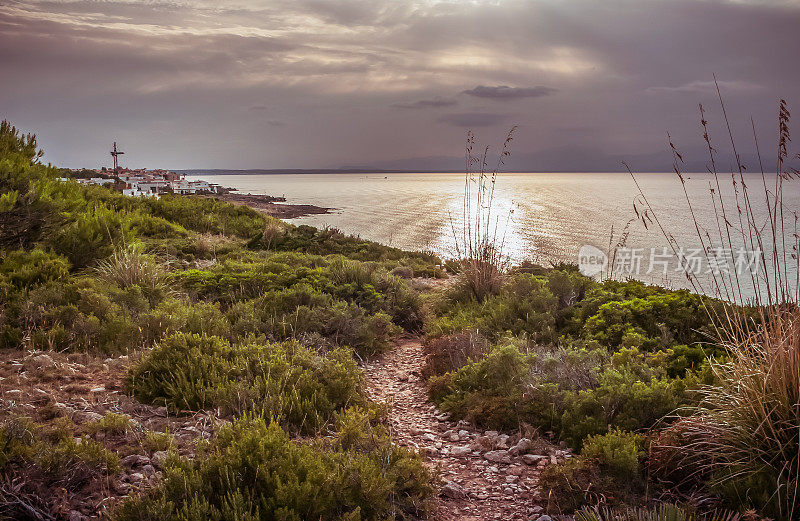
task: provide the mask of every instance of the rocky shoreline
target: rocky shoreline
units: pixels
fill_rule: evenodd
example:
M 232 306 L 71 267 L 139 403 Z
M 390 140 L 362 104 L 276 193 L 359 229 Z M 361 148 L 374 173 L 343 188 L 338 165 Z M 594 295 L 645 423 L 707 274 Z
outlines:
M 308 215 L 314 215 L 331 213 L 332 208 L 326 208 L 313 205 L 301 204 L 286 204 L 284 197 L 275 197 L 267 195 L 259 195 L 235 193 L 215 194 L 216 199 L 223 200 L 234 204 L 245 205 L 271 216 L 282 219 L 290 219 Z

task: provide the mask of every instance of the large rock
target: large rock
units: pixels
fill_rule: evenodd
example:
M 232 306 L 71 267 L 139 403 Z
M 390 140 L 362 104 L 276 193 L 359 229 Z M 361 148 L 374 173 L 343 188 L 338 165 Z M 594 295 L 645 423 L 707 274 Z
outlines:
M 497 437 L 496 442 L 496 447 L 500 449 L 508 449 L 509 447 L 508 443 L 509 437 L 507 434 L 502 434 Z
M 138 467 L 150 464 L 151 462 L 147 456 L 136 454 L 131 455 L 127 456 L 121 460 L 121 465 L 132 468 L 133 467 Z
M 75 414 L 75 418 L 78 422 L 83 423 L 87 423 L 100 420 L 104 417 L 100 414 L 92 411 L 80 411 Z
M 46 368 L 55 367 L 55 363 L 51 356 L 45 354 L 41 354 L 33 358 L 33 360 L 37 365 L 37 367 L 42 368 Z
M 450 454 L 456 457 L 461 457 L 469 455 L 473 452 L 470 446 L 457 446 L 450 449 Z
M 521 458 L 523 462 L 529 465 L 535 465 L 541 461 L 547 459 L 547 456 L 528 454 L 524 454 Z
M 510 463 L 511 459 L 510 456 L 506 450 L 497 450 L 493 451 L 490 451 L 484 454 L 484 458 L 488 461 L 496 463 Z
M 466 492 L 463 487 L 456 483 L 452 481 L 448 481 L 443 487 L 441 492 L 443 496 L 453 499 L 461 499 L 466 497 Z
M 138 483 L 144 480 L 145 478 L 143 474 L 141 473 L 133 473 L 128 476 L 129 483 Z

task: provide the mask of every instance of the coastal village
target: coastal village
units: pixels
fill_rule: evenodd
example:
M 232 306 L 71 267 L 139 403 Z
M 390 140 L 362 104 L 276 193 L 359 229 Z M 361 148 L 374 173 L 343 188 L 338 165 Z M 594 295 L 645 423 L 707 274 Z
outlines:
M 118 150 L 115 142 L 110 153 L 113 160 L 113 168 L 109 170 L 106 166 L 99 169 L 74 169 L 66 170 L 67 178 L 84 185 L 94 185 L 105 186 L 128 196 L 137 197 L 145 196 L 158 198 L 162 194 L 166 193 L 184 195 L 223 194 L 231 190 L 204 180 L 187 180 L 184 175 L 171 171 L 162 169 L 149 170 L 144 168 L 138 169 L 121 168 L 118 163 L 118 156 L 125 153 Z
M 190 180 L 175 172 L 159 169 L 152 170 L 142 169 L 132 169 L 118 167 L 114 170 L 103 169 L 87 170 L 83 169 L 71 171 L 70 179 L 84 185 L 96 185 L 105 186 L 129 196 L 137 197 L 146 196 L 158 198 L 160 194 L 169 193 L 183 195 L 208 194 L 220 194 L 225 193 L 229 190 L 219 185 L 203 180 Z M 85 177 L 91 173 L 95 173 L 93 177 Z M 82 177 L 74 177 L 78 174 Z

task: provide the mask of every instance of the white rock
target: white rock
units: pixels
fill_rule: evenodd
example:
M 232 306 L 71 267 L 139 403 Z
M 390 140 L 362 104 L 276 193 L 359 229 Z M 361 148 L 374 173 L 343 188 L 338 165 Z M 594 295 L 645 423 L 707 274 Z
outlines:
M 488 461 L 496 463 L 510 463 L 510 457 L 507 451 L 503 450 L 498 450 L 494 451 L 490 451 L 484 454 L 484 458 Z
M 466 456 L 471 454 L 473 452 L 469 446 L 457 446 L 450 449 L 450 454 L 456 457 L 461 457 Z
M 87 423 L 100 420 L 104 417 L 100 414 L 92 411 L 81 411 L 75 414 L 79 422 Z
M 508 442 L 509 436 L 505 434 L 501 434 L 503 435 L 498 436 L 496 446 L 499 448 L 504 449 L 508 449 Z
M 158 468 L 163 468 L 164 465 L 168 457 L 168 451 L 158 451 L 153 453 L 151 460 L 152 464 Z
M 515 465 L 508 467 L 507 472 L 508 474 L 517 476 L 521 476 L 524 472 L 524 470 L 522 466 L 518 465 Z
M 128 476 L 129 481 L 132 483 L 136 483 L 140 482 L 144 479 L 144 475 L 141 473 L 133 473 Z
M 545 458 L 547 458 L 545 456 L 529 454 L 524 454 L 521 458 L 524 463 L 528 465 L 534 465 Z
M 45 354 L 41 354 L 33 358 L 34 362 L 36 363 L 38 367 L 42 368 L 49 367 L 53 367 L 56 365 L 51 356 Z

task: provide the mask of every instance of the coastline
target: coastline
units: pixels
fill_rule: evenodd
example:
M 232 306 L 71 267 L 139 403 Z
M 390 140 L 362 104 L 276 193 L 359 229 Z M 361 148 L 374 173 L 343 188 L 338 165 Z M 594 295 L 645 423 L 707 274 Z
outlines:
M 244 194 L 236 193 L 225 193 L 223 194 L 215 194 L 213 197 L 233 204 L 244 205 L 273 217 L 284 219 L 290 219 L 310 215 L 314 215 L 331 213 L 332 208 L 328 208 L 305 204 L 286 204 L 284 198 L 265 195 Z

